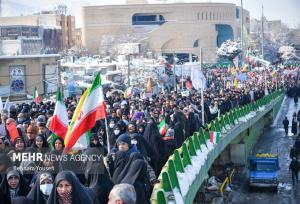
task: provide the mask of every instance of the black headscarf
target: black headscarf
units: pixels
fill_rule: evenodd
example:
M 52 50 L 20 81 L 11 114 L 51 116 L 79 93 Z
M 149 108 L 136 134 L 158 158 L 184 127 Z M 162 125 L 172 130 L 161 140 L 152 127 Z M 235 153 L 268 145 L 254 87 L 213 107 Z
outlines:
M 151 163 L 151 165 L 154 169 L 158 177 L 160 170 L 166 161 L 167 157 L 166 146 L 165 142 L 160 135 L 158 128 L 155 122 L 151 119 L 150 119 L 148 123 L 144 132 L 143 136 L 150 145 L 153 148 L 154 152 Z
M 144 160 L 143 156 L 139 153 L 135 152 L 131 154 L 128 160 L 128 161 L 125 166 L 119 174 L 117 175 L 114 174 L 115 177 L 114 182 L 116 184 L 122 183 L 121 182 L 123 178 L 124 180 L 124 178 L 130 170 L 132 165 L 134 161 L 139 160 Z
M 88 161 L 83 164 L 84 168 L 86 184 L 89 188 L 93 190 L 101 204 L 105 204 L 108 203 L 108 197 L 110 192 L 114 185 L 110 178 L 107 170 L 105 166 L 103 161 L 103 157 L 101 156 L 101 160 L 99 161 Z M 91 149 L 87 149 L 84 153 L 86 155 L 101 155 L 99 149 L 93 148 L 89 148 Z
M 137 133 L 133 133 L 135 134 L 130 134 L 131 139 L 133 140 L 133 139 L 137 141 L 137 144 L 136 145 L 139 151 L 145 158 L 150 157 L 148 158 L 152 158 L 153 154 L 153 149 L 146 139 L 141 135 Z
M 147 182 L 145 179 L 147 178 L 147 166 L 146 162 L 142 159 L 135 159 L 130 165 L 130 167 L 124 176 L 120 183 L 124 183 L 131 184 L 134 186 L 136 192 L 137 198 L 136 203 L 139 204 L 146 204 L 150 203 L 146 196 L 147 194 L 146 190 L 145 185 Z
M 4 168 L 0 170 L 0 184 L 2 181 L 5 177 L 5 176 L 7 169 L 13 166 L 13 164 L 10 158 L 7 154 L 3 153 L 0 153 L 0 163 L 1 163 L 3 167 Z
M 48 144 L 47 140 L 43 137 L 44 136 L 39 134 L 35 139 L 34 143 L 33 143 L 32 147 L 36 148 L 39 152 L 46 153 L 48 150 Z M 43 142 L 42 149 L 39 149 L 37 145 L 36 146 L 36 142 L 37 138 L 43 139 L 42 140 Z
M 174 131 L 175 135 L 174 135 L 177 145 L 177 147 L 180 147 L 184 141 L 184 123 L 182 119 L 182 117 L 180 113 L 181 112 L 176 112 L 174 115 L 174 122 L 173 120 L 174 127 Z
M 114 165 L 114 169 L 113 173 L 112 180 L 116 185 L 117 181 L 119 175 L 122 171 L 126 165 L 129 159 L 128 154 L 126 152 L 118 151 L 115 155 Z
M 41 192 L 40 187 L 40 177 L 43 173 L 44 172 L 37 174 L 37 178 L 36 181 L 34 185 L 28 194 L 27 197 L 28 198 L 32 200 L 33 200 L 33 204 L 46 204 L 48 198 L 49 197 L 45 195 Z M 47 173 L 49 174 L 48 171 Z
M 11 204 L 11 200 L 9 187 L 7 179 L 7 176 L 5 176 L 5 177 L 2 181 L 0 185 L 0 198 L 1 204 Z M 12 170 L 8 169 L 7 173 L 9 173 L 12 171 L 16 171 L 19 175 L 19 185 L 18 189 L 17 196 L 26 196 L 30 190 L 28 182 L 25 180 L 20 172 L 17 172 L 17 170 Z
M 62 171 L 58 173 L 55 179 L 53 188 L 51 193 L 47 202 L 47 204 L 59 204 L 57 199 L 58 199 L 57 187 L 59 183 L 63 180 L 65 180 L 69 182 L 71 184 L 72 188 L 71 197 L 72 195 L 72 204 L 81 204 L 83 203 L 88 204 L 92 204 L 93 202 L 89 195 L 87 193 L 83 186 L 75 176 L 72 172 L 68 171 Z

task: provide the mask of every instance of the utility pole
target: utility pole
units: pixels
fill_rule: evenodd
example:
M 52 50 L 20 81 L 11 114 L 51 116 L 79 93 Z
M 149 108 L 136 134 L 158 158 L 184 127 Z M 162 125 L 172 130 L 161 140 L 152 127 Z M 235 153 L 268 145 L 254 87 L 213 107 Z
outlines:
M 176 72 L 176 63 L 175 56 L 175 52 L 173 52 L 173 67 L 174 81 L 174 91 L 178 92 L 177 91 L 177 87 L 176 78 L 175 70 Z
M 203 84 L 202 82 L 201 91 L 201 113 L 202 119 L 201 117 L 202 121 L 202 125 L 206 124 L 205 123 L 204 110 L 204 89 Z M 202 70 L 203 59 L 202 55 L 203 57 L 202 52 L 202 47 L 200 47 L 200 51 L 199 55 L 200 53 L 199 57 L 201 70 Z
M 263 4 L 262 7 L 262 12 L 261 25 L 261 29 L 262 41 L 261 42 L 262 44 L 261 47 L 262 45 L 261 49 L 262 59 L 264 59 L 264 19 L 263 8 Z

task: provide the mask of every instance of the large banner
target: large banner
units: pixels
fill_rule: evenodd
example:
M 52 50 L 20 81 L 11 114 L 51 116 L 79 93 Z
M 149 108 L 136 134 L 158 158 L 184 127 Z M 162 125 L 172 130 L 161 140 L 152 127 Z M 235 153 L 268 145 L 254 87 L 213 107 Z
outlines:
M 20 94 L 24 94 L 26 93 L 25 86 L 26 88 L 25 79 L 25 65 L 10 65 L 9 68 L 10 87 L 10 93 L 11 95 Z

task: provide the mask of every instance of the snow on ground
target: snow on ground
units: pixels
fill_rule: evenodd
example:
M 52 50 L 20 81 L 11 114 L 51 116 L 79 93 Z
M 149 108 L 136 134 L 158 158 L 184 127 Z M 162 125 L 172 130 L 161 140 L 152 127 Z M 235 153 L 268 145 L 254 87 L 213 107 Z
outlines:
M 184 204 L 183 198 L 181 194 L 180 193 L 179 189 L 177 188 L 175 188 L 172 190 L 175 198 L 175 203 L 177 204 Z M 170 203 L 169 201 L 169 204 L 172 203 L 174 203 L 172 200 Z
M 278 186 L 278 190 L 291 191 L 292 189 L 292 185 L 291 184 L 283 183 L 279 183 Z
M 183 197 L 187 194 L 190 184 L 189 184 L 190 182 L 188 178 L 188 175 L 186 175 L 186 172 L 182 173 L 178 172 L 176 172 L 178 178 L 179 184 L 181 190 L 181 194 Z

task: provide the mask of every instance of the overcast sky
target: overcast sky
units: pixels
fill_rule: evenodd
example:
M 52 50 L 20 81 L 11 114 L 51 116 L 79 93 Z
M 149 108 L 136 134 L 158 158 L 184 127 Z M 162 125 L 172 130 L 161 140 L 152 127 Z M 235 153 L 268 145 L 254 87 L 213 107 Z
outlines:
M 2 15 L 5 16 L 21 15 L 21 14 L 25 15 L 29 14 L 43 10 L 52 9 L 55 5 L 60 4 L 67 4 L 69 13 L 76 16 L 77 27 L 80 26 L 80 7 L 86 5 L 91 5 L 124 4 L 125 0 L 21 0 L 2 0 Z M 280 19 L 291 27 L 297 27 L 300 23 L 300 0 L 243 0 L 243 4 L 245 9 L 249 10 L 251 18 L 260 18 L 261 16 L 262 4 L 264 7 L 264 14 L 268 20 L 275 20 Z M 167 0 L 163 0 L 163 2 L 169 2 L 167 3 L 178 2 L 221 2 L 234 3 L 240 6 L 240 0 Z M 158 0 L 148 0 L 148 2 L 153 3 L 158 2 Z

